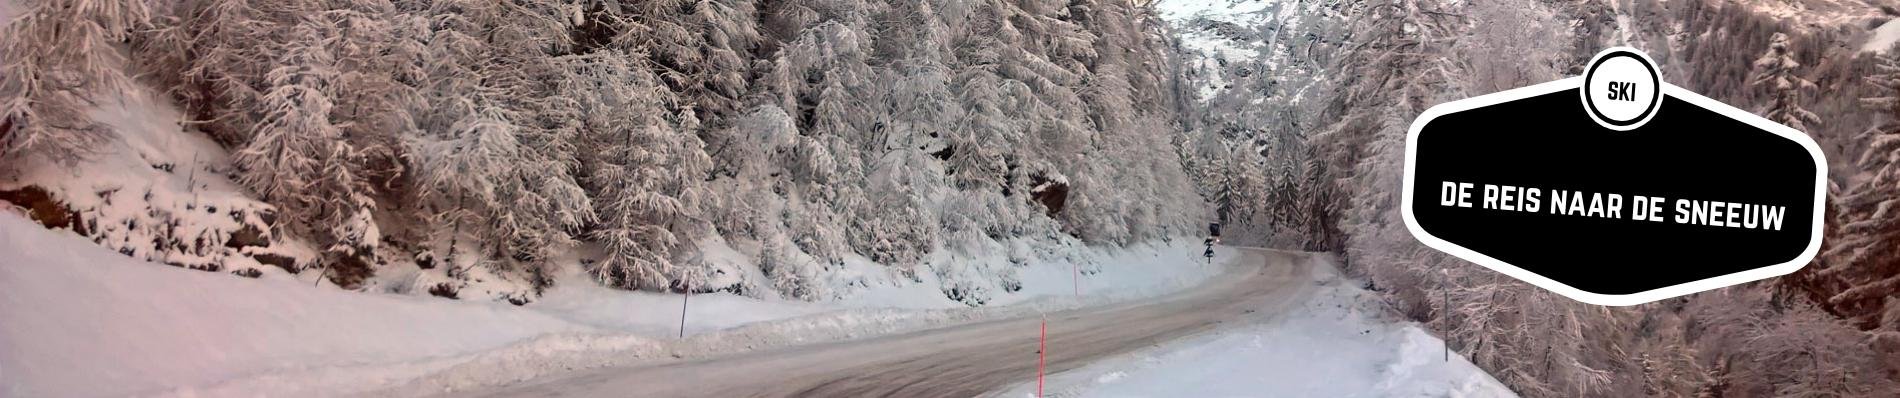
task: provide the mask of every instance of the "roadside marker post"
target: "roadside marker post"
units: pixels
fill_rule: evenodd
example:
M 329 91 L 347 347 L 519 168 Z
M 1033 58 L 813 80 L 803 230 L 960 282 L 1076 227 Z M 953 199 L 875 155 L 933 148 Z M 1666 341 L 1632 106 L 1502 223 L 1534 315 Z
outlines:
M 679 328 L 679 338 L 683 339 L 684 335 L 684 331 L 688 308 L 688 304 L 691 293 L 690 284 L 688 288 L 684 290 L 682 298 L 682 307 Z

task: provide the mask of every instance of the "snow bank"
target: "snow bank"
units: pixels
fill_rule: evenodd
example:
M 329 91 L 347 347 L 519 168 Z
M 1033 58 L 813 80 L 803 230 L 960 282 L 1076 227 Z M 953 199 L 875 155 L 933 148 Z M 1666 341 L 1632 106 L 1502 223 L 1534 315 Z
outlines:
M 1375 296 L 1342 277 L 1331 266 L 1321 266 L 1314 277 L 1319 291 L 1287 315 L 1167 344 L 1050 377 L 1052 396 L 1124 397 L 1171 396 L 1449 397 L 1512 397 L 1516 395 L 1482 370 L 1455 354 L 1446 361 L 1442 342 L 1412 322 L 1396 322 Z M 996 395 L 1013 397 L 1035 394 L 1033 381 Z
M 315 289 L 286 280 L 252 280 L 133 261 L 74 235 L 49 231 L 15 213 L 0 214 L 0 391 L 9 396 L 111 396 L 158 393 L 176 386 L 203 385 L 235 377 L 335 366 L 464 354 L 496 348 L 542 334 L 584 330 L 552 317 L 496 304 Z
M 525 307 L 572 322 L 598 328 L 658 336 L 675 336 L 679 331 L 681 306 L 686 306 L 685 333 L 689 335 L 714 332 L 748 324 L 816 316 L 840 316 L 840 311 L 893 309 L 902 310 L 966 309 L 968 305 L 945 297 L 939 279 L 932 273 L 919 273 L 920 283 L 897 279 L 865 278 L 867 286 L 845 298 L 824 303 L 751 298 L 725 293 L 693 295 L 682 303 L 682 295 L 619 290 L 603 287 L 576 272 L 560 276 L 555 288 Z M 1122 248 L 1086 248 L 1067 255 L 1075 262 L 1037 261 L 1016 268 L 1022 287 L 1019 291 L 996 293 L 986 306 L 1030 305 L 1040 308 L 1070 307 L 1151 297 L 1198 285 L 1223 268 L 1205 263 L 1199 242 L 1176 238 L 1170 242 L 1153 242 Z M 1003 253 L 984 256 L 944 258 L 937 261 L 996 262 L 1005 261 Z M 1223 247 L 1221 260 L 1238 257 Z M 884 269 L 881 265 L 865 263 L 865 268 Z
M 416 395 L 486 387 L 570 370 L 635 362 L 702 357 L 777 346 L 840 340 L 1077 307 L 1165 293 L 1202 282 L 1225 265 L 1199 263 L 1188 241 L 1087 252 L 1099 262 L 1097 273 L 1075 276 L 1067 264 L 1032 264 L 1023 269 L 1024 290 L 999 295 L 1000 306 L 973 308 L 945 299 L 932 283 L 871 287 L 848 301 L 814 303 L 760 300 L 724 293 L 692 296 L 686 339 L 675 338 L 681 296 L 611 290 L 581 279 L 559 284 L 542 300 L 522 307 L 496 302 L 457 301 L 424 296 L 372 294 L 317 288 L 292 279 L 250 279 L 151 264 L 124 256 L 65 231 L 50 231 L 11 210 L 0 209 L 0 396 L 115 396 L 132 395 L 255 396 Z M 888 297 L 935 298 L 885 302 Z M 1083 295 L 1073 294 L 1077 278 Z
M 1867 53 L 1881 53 L 1887 51 L 1893 47 L 1896 42 L 1900 42 L 1900 18 L 1895 18 L 1884 23 L 1872 31 L 1866 43 L 1863 44 L 1860 50 Z

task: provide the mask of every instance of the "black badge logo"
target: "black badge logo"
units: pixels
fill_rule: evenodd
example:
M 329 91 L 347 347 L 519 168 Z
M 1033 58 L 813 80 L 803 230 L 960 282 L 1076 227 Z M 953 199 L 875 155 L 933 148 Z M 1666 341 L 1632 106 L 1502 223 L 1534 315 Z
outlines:
M 1410 126 L 1402 208 L 1409 231 L 1429 246 L 1583 302 L 1604 305 L 1633 305 L 1791 273 L 1811 261 L 1820 247 L 1826 167 L 1820 149 L 1805 133 L 1663 82 L 1654 61 L 1636 49 L 1618 47 L 1599 53 L 1581 76 L 1438 105 L 1426 111 Z

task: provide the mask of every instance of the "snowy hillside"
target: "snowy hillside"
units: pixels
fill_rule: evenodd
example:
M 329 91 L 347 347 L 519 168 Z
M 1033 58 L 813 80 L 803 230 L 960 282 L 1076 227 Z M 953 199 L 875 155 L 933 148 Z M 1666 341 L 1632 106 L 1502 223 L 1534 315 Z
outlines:
M 1194 85 L 1199 101 L 1207 104 L 1209 113 L 1237 111 L 1242 104 L 1257 106 L 1268 103 L 1289 104 L 1300 102 L 1317 79 L 1324 79 L 1325 54 L 1334 47 L 1342 8 L 1356 7 L 1350 2 L 1303 0 L 1165 0 L 1154 3 L 1157 14 L 1171 25 L 1178 52 L 1185 60 L 1181 73 Z
M 874 285 L 933 283 L 943 298 L 981 306 L 1019 290 L 1022 264 L 1056 260 L 1083 246 L 1122 247 L 1200 234 L 1208 210 L 1175 155 L 1181 133 L 1170 93 L 1165 48 L 1148 10 L 1126 2 L 919 2 L 833 0 L 589 3 L 531 1 L 520 4 L 410 0 L 184 2 L 7 0 L 9 17 L 0 36 L 0 193 L 50 228 L 66 228 L 128 255 L 176 266 L 265 278 L 291 277 L 347 289 L 523 304 L 537 300 L 562 273 L 581 268 L 599 285 L 653 292 L 725 292 L 809 301 L 848 299 Z
M 1879 53 L 1889 51 L 1898 42 L 1900 42 L 1900 18 L 1895 18 L 1881 24 L 1869 34 L 1867 39 L 1860 48 L 1862 52 L 1868 52 Z
M 149 90 L 133 87 L 104 100 L 88 111 L 89 116 L 113 132 L 87 149 L 91 155 L 85 162 L 43 157 L 21 157 L 0 172 L 0 203 L 30 209 L 33 218 L 48 226 L 74 231 L 105 247 L 131 257 L 179 267 L 257 277 L 275 277 L 298 272 L 310 265 L 314 252 L 299 240 L 283 235 L 275 226 L 280 215 L 275 207 L 255 200 L 228 178 L 227 153 L 203 135 L 182 129 L 185 117 Z

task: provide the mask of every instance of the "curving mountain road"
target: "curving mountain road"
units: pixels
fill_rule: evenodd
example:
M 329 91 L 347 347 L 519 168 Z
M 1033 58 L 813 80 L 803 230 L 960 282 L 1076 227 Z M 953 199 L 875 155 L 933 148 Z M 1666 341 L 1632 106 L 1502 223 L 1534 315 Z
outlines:
M 972 397 L 1036 378 L 1038 334 L 1043 320 L 1033 317 L 991 321 L 866 339 L 792 347 L 702 359 L 591 370 L 497 389 L 478 396 L 593 397 L 646 396 L 680 397 L 877 396 L 928 397 Z M 1305 253 L 1243 249 L 1246 257 L 1238 266 L 1201 287 L 1173 295 L 1118 305 L 1047 314 L 1047 374 L 1084 366 L 1091 361 L 1205 331 L 1227 321 L 1279 312 L 1301 301 L 1312 289 L 1307 277 L 1315 262 Z

